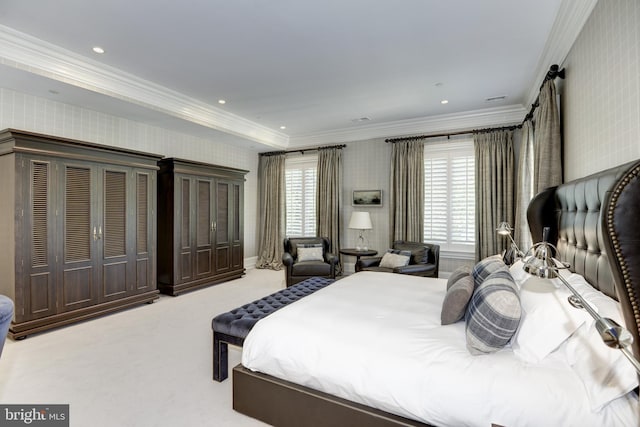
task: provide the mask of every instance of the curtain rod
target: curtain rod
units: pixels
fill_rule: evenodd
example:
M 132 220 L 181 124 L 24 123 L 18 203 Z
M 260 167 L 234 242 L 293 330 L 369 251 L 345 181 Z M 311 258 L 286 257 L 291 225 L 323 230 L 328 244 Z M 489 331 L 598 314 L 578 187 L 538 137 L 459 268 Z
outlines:
M 324 149 L 334 148 L 341 149 L 346 147 L 346 144 L 341 144 L 339 145 L 334 145 L 322 146 L 311 148 L 291 150 L 272 151 L 272 152 L 259 153 L 260 156 L 270 156 L 282 154 L 293 153 L 298 153 L 303 154 L 306 152 L 323 150 Z
M 531 119 L 535 110 L 539 105 L 539 97 L 536 97 L 536 99 L 532 105 L 530 110 L 521 123 L 516 125 L 492 128 L 476 129 L 472 130 L 444 133 L 395 138 L 386 139 L 385 142 L 392 143 L 406 141 L 412 141 L 431 138 L 444 137 L 450 138 L 450 136 L 484 133 L 505 130 L 513 130 L 521 128 L 526 121 Z M 552 80 L 558 77 L 565 79 L 565 69 L 559 69 L 558 64 L 552 64 L 540 87 L 540 91 L 548 80 Z

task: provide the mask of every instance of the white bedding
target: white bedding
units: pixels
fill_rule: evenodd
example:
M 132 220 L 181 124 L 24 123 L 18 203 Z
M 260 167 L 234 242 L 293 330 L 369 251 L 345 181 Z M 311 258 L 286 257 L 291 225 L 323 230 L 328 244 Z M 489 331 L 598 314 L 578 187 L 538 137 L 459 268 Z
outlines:
M 440 314 L 446 283 L 445 279 L 429 279 L 388 273 L 360 272 L 343 279 L 270 315 L 256 324 L 244 342 L 242 362 L 245 367 L 392 413 L 438 426 L 489 426 L 493 423 L 508 426 L 638 426 L 638 402 L 631 394 L 618 399 L 599 412 L 592 412 L 582 383 L 566 361 L 563 352 L 556 351 L 537 364 L 527 363 L 516 357 L 510 347 L 490 355 L 472 356 L 466 348 L 464 322 L 446 326 L 440 326 Z

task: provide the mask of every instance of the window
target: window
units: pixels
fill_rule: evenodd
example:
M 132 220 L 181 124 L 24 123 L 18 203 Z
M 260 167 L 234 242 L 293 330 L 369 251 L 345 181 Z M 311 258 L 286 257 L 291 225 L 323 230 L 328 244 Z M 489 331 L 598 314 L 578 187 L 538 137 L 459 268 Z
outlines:
M 424 181 L 425 185 L 424 210 L 424 242 L 439 243 L 444 251 L 466 252 L 474 252 L 475 244 L 475 159 L 472 139 L 463 141 L 425 144 L 424 163 Z
M 301 157 L 289 158 L 285 159 L 285 188 L 286 210 L 286 226 L 285 228 L 287 236 L 316 236 L 316 193 L 317 171 L 317 156 L 310 156 L 306 155 Z

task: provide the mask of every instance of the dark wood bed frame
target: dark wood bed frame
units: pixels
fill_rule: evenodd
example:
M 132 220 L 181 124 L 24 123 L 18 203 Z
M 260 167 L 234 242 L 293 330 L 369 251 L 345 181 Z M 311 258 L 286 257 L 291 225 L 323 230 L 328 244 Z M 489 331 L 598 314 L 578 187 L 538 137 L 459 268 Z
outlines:
M 640 161 L 636 161 L 542 191 L 532 200 L 527 215 L 534 242 L 541 241 L 543 227 L 551 227 L 550 242 L 559 247 L 557 257 L 571 264 L 571 270 L 583 275 L 593 286 L 621 302 L 626 326 L 634 337 L 633 354 L 640 359 Z M 270 424 L 281 427 L 327 426 L 428 426 L 422 423 L 406 419 L 264 374 L 255 373 L 239 365 L 233 369 L 233 408 L 239 412 Z

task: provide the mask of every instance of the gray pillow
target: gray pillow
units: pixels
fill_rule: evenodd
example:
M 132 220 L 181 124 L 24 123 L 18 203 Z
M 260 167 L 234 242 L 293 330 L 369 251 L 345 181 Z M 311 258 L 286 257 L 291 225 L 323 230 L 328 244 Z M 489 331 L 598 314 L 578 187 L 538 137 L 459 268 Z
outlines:
M 468 266 L 469 265 L 465 265 L 459 267 L 455 269 L 451 275 L 449 277 L 447 283 L 447 290 L 462 277 L 467 276 L 471 274 L 472 267 Z
M 474 282 L 473 277 L 468 274 L 461 277 L 450 287 L 448 289 L 444 299 L 441 315 L 441 325 L 448 325 L 457 322 L 463 318 L 468 304 L 472 296 L 474 288 Z
M 508 344 L 515 333 L 519 324 L 522 312 L 517 287 L 509 271 L 501 269 L 489 275 L 475 290 L 467 307 L 465 316 L 466 326 L 466 345 L 471 354 L 483 354 L 496 352 Z

